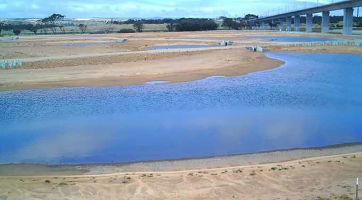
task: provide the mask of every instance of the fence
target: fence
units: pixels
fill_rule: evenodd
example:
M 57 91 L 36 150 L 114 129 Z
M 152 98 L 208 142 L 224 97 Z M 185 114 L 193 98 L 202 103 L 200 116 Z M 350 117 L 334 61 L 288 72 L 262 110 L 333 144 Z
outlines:
M 362 40 L 344 40 L 340 41 L 333 41 L 315 42 L 300 43 L 296 44 L 288 44 L 284 46 L 288 47 L 305 47 L 322 46 L 362 46 Z
M 17 66 L 21 67 L 22 65 L 22 61 L 18 60 L 11 60 L 9 61 L 5 60 L 1 60 L 0 63 L 0 65 L 2 69 L 11 68 L 16 68 L 16 66 Z

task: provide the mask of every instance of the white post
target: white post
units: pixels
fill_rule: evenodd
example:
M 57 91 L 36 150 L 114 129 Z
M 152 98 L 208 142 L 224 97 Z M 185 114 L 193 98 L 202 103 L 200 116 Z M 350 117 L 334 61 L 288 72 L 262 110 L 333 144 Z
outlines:
M 359 199 L 358 194 L 359 180 L 359 178 L 357 178 L 356 185 L 356 200 L 358 200 Z

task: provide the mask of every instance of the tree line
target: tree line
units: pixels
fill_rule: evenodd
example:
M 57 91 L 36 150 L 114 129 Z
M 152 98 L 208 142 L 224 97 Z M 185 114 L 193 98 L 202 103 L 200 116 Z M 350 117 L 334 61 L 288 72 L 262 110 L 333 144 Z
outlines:
M 125 21 L 112 20 L 105 23 L 110 24 L 116 24 L 120 25 L 125 24 L 132 24 L 132 25 L 139 21 L 142 21 L 144 25 L 145 24 L 165 24 L 173 22 L 174 24 L 175 19 L 167 18 L 163 18 L 165 19 L 143 19 L 137 20 L 133 19 L 129 19 Z
M 233 30 L 252 29 L 252 27 L 257 26 L 259 26 L 259 22 L 255 21 L 259 18 L 257 15 L 252 14 L 248 14 L 243 18 L 233 18 L 221 17 L 219 18 L 223 20 L 222 26 L 230 30 L 233 29 Z
M 0 22 L 0 33 L 3 31 L 13 30 L 14 35 L 19 35 L 23 30 L 27 30 L 34 33 L 34 34 L 38 34 L 38 30 L 43 30 L 46 34 L 48 29 L 49 30 L 54 34 L 58 34 L 58 29 L 61 33 L 65 34 L 65 27 L 63 23 L 62 24 L 63 19 L 64 21 L 65 15 L 57 14 L 52 14 L 52 15 L 43 19 L 39 20 L 38 20 L 36 24 L 9 24 L 2 22 Z M 79 24 L 78 27 L 80 29 L 81 33 L 85 33 L 87 28 L 87 25 L 83 24 Z
M 201 31 L 216 30 L 219 26 L 215 21 L 211 19 L 193 18 L 182 18 L 178 19 L 157 19 L 149 20 L 151 19 L 139 20 L 135 20 L 131 19 L 123 22 L 118 21 L 114 21 L 108 22 L 106 23 L 119 24 L 133 24 L 133 28 L 138 32 L 142 32 L 145 24 L 166 24 L 166 28 L 171 32 L 177 31 L 181 32 L 182 31 Z

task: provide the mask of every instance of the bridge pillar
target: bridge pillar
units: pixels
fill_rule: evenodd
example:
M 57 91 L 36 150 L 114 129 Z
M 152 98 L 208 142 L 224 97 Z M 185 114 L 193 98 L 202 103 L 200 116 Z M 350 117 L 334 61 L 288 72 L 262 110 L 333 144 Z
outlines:
M 270 24 L 270 22 L 269 20 L 266 24 L 266 28 L 267 30 L 271 30 L 272 28 Z
M 283 19 L 279 19 L 280 24 L 279 25 L 279 30 L 282 31 L 284 30 L 283 26 L 284 28 L 284 23 Z
M 294 17 L 294 31 L 300 31 L 300 16 L 298 15 Z
M 306 17 L 306 31 L 308 32 L 312 32 L 313 30 L 313 14 L 307 14 Z
M 273 27 L 271 27 L 273 31 L 274 30 L 275 30 L 276 27 L 273 25 L 275 25 L 277 21 L 273 19 L 272 22 Z
M 329 18 L 330 12 L 328 11 L 323 11 L 322 14 L 322 32 L 325 33 L 329 32 L 329 28 L 330 22 Z
M 352 35 L 353 29 L 353 10 L 354 12 L 353 8 L 347 8 L 345 9 L 344 10 L 343 27 L 343 35 Z
M 265 30 L 266 29 L 265 25 L 265 21 L 261 21 L 261 28 L 260 26 L 261 30 Z
M 291 19 L 292 21 L 291 17 L 287 17 L 286 20 L 286 31 L 291 31 Z

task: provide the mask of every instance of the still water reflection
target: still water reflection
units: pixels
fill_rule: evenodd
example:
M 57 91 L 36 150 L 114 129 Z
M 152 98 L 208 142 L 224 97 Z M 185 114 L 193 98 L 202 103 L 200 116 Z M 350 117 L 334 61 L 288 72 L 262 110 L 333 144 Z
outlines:
M 362 136 L 362 56 L 358 55 L 309 54 L 293 53 L 271 53 L 267 56 L 287 61 L 285 65 L 277 69 L 231 78 L 214 78 L 185 83 L 162 85 L 150 85 L 119 87 L 83 88 L 18 91 L 0 93 L 0 163 L 21 162 L 56 164 L 61 163 L 88 163 L 154 160 L 224 155 L 282 149 L 320 146 L 350 142 L 362 142 Z

